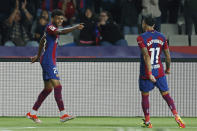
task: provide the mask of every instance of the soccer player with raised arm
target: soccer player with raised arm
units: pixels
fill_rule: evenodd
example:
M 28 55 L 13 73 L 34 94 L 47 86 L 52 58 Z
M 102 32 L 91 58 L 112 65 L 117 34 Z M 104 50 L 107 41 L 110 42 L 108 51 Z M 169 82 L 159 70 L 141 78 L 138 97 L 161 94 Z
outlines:
M 175 120 L 180 128 L 185 128 L 185 124 L 184 123 L 178 114 L 173 100 L 170 96 L 168 90 L 169 92 L 169 90 L 165 74 L 170 74 L 170 65 L 171 59 L 168 46 L 167 41 L 163 34 L 160 33 L 154 30 L 154 26 L 155 24 L 154 19 L 150 17 L 147 17 L 143 19 L 142 23 L 142 27 L 145 32 L 137 37 L 138 46 L 140 47 L 141 51 L 140 75 L 139 80 L 139 87 L 141 92 L 142 98 L 142 108 L 144 113 L 145 119 L 143 125 L 143 127 L 152 128 L 152 125 L 150 121 L 149 108 L 149 93 L 155 86 L 159 89 L 162 96 L 168 105 L 175 118 Z M 165 73 L 163 67 L 161 60 L 161 55 L 162 51 L 164 52 L 166 60 L 166 68 Z
M 63 19 L 63 13 L 59 10 L 54 10 L 52 13 L 51 17 L 52 17 L 51 21 L 52 22 L 47 25 L 44 36 L 41 39 L 37 55 L 31 59 L 33 63 L 37 61 L 40 57 L 40 62 L 42 69 L 43 72 L 44 88 L 39 95 L 32 109 L 32 111 L 26 114 L 27 118 L 31 119 L 35 122 L 37 123 L 41 123 L 41 122 L 36 115 L 39 108 L 43 102 L 52 91 L 54 88 L 54 96 L 58 107 L 60 112 L 60 121 L 63 122 L 70 120 L 74 118 L 75 117 L 67 114 L 66 114 L 62 97 L 62 87 L 59 80 L 60 80 L 58 73 L 58 71 L 56 65 L 56 50 L 58 43 L 58 39 L 60 34 L 66 34 L 73 31 L 73 30 L 78 29 L 80 30 L 84 28 L 83 24 L 79 24 L 70 28 L 58 29 L 58 27 L 62 25 Z M 42 50 L 44 50 L 43 54 L 42 55 Z

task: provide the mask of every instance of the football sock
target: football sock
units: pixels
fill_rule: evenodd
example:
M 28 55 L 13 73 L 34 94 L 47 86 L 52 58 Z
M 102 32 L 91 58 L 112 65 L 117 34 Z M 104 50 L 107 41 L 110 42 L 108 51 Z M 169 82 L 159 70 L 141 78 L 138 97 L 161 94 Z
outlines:
M 65 110 L 61 111 L 60 112 L 60 116 L 62 116 L 66 114 Z
M 37 113 L 37 111 L 32 109 L 33 110 L 29 113 L 32 115 L 36 115 Z
M 167 94 L 162 95 L 164 100 L 166 101 L 174 116 L 178 114 L 177 113 L 175 105 L 173 100 L 170 96 L 168 92 Z
M 64 110 L 64 104 L 62 98 L 62 87 L 60 84 L 58 87 L 57 85 L 54 89 L 54 96 L 58 107 L 60 112 Z
M 36 102 L 35 103 L 32 109 L 36 111 L 37 111 L 43 102 L 46 98 L 52 91 L 52 89 L 50 89 L 44 88 L 40 94 L 39 95 Z
M 145 119 L 145 121 L 148 122 L 150 121 L 149 108 L 149 94 L 142 94 L 142 108 L 144 113 Z

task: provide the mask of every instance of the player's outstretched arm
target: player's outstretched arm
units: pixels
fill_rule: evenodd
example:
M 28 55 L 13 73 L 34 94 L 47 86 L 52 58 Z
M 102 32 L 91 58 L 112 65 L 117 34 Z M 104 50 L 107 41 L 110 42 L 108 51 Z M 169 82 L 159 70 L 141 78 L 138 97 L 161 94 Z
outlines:
M 37 61 L 38 61 L 39 57 L 40 58 L 44 45 L 46 41 L 46 35 L 45 32 L 42 38 L 41 38 L 39 46 L 37 55 L 31 58 L 31 63 L 33 63 Z
M 84 24 L 82 23 L 80 24 L 78 24 L 69 28 L 58 29 L 55 33 L 57 35 L 62 34 L 66 34 L 71 32 L 77 29 L 82 30 L 84 28 Z
M 146 65 L 148 70 L 149 79 L 153 82 L 155 83 L 156 81 L 155 77 L 152 75 L 151 63 L 150 60 L 151 62 L 150 57 L 148 53 L 147 48 L 143 47 L 145 48 L 141 48 L 141 51 Z
M 169 48 L 168 49 L 164 49 L 164 51 L 166 62 L 166 68 L 165 72 L 166 74 L 170 74 L 170 68 L 171 58 Z

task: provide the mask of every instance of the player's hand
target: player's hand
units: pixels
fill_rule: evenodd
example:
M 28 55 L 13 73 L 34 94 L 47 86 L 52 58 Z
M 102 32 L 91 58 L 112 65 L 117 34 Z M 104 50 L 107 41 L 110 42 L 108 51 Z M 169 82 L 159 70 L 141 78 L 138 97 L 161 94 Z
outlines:
M 168 76 L 170 73 L 170 69 L 166 69 L 165 72 Z
M 82 30 L 84 27 L 84 23 L 81 23 L 77 25 L 77 29 Z
M 33 57 L 31 57 L 31 63 L 36 63 L 34 62 L 38 61 L 39 57 L 37 55 Z
M 155 77 L 151 74 L 152 75 L 149 75 L 150 82 L 151 80 L 154 84 L 156 81 Z

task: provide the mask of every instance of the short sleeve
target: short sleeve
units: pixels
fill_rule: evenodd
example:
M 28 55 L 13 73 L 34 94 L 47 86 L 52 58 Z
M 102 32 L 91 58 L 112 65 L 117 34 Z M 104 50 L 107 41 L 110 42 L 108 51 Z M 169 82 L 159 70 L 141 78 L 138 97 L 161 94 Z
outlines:
M 57 28 L 53 25 L 49 25 L 46 30 L 49 34 L 53 35 L 56 30 L 57 32 Z
M 169 48 L 168 45 L 168 43 L 166 39 L 165 38 L 164 49 L 164 50 Z
M 142 37 L 143 36 L 138 36 L 137 38 L 137 42 L 139 47 L 142 48 L 146 47 L 146 46 Z

